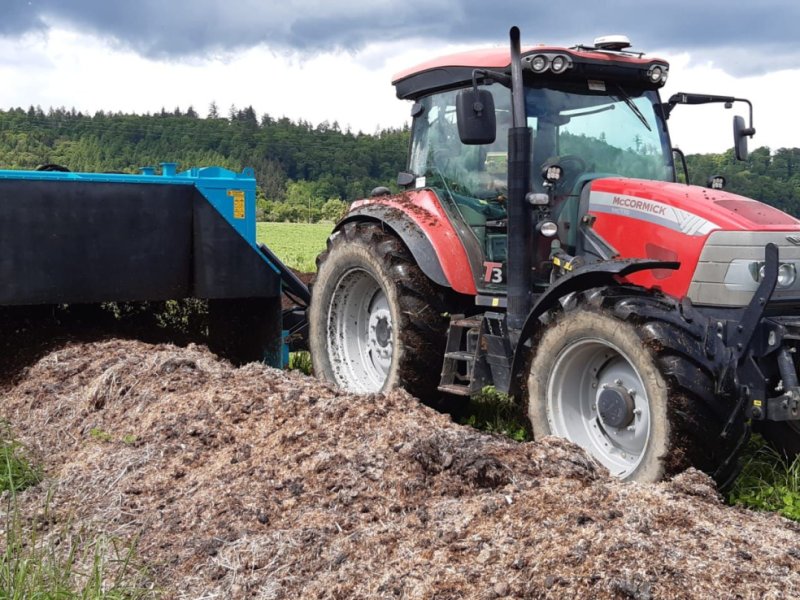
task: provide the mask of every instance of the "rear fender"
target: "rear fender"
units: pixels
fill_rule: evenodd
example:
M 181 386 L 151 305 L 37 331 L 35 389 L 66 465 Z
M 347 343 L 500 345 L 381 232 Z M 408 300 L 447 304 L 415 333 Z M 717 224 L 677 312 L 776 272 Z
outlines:
M 611 260 L 586 265 L 557 280 L 538 300 L 530 312 L 520 332 L 519 339 L 515 347 L 512 365 L 510 394 L 518 396 L 521 389 L 520 375 L 525 364 L 530 350 L 527 342 L 533 339 L 541 326 L 540 317 L 555 306 L 560 299 L 571 293 L 580 292 L 594 288 L 620 285 L 619 278 L 641 271 L 653 269 L 668 269 L 675 270 L 681 266 L 678 262 L 657 261 L 642 259 L 625 259 L 623 260 Z
M 360 201 L 336 227 L 337 231 L 348 222 L 368 220 L 379 222 L 396 234 L 404 243 L 425 275 L 437 284 L 463 294 L 475 295 L 477 292 L 470 263 L 462 242 L 434 193 L 428 190 L 381 198 Z

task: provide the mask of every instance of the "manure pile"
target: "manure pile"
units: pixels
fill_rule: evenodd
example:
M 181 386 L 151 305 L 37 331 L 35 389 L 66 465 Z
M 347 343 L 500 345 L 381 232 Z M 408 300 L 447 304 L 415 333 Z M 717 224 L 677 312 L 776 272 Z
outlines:
M 554 438 L 522 445 L 459 426 L 402 392 L 358 397 L 307 377 L 252 364 L 237 370 L 200 347 L 187 348 L 114 340 L 66 346 L 47 355 L 6 384 L 0 413 L 46 469 L 47 480 L 22 494 L 22 506 L 37 523 L 40 538 L 56 534 L 64 524 L 135 543 L 154 586 L 167 598 L 257 598 L 261 599 L 358 598 L 452 599 L 465 598 L 800 598 L 800 526 L 783 519 L 723 506 L 709 478 L 692 470 L 658 486 L 618 483 L 575 446 Z

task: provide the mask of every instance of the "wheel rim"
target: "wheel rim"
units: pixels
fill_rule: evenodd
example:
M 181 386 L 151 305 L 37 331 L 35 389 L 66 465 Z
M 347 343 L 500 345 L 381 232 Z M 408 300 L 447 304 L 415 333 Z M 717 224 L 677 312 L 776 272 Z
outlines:
M 390 371 L 394 350 L 393 323 L 388 299 L 383 289 L 373 276 L 363 269 L 351 269 L 340 278 L 334 290 L 328 316 L 327 339 L 334 378 L 338 385 L 351 391 L 362 393 L 378 392 L 383 388 Z
M 651 432 L 651 415 L 647 393 L 642 378 L 630 359 L 616 346 L 608 341 L 596 338 L 586 338 L 569 343 L 559 354 L 548 379 L 547 392 L 547 419 L 553 434 L 570 440 L 584 448 L 615 475 L 624 478 L 631 474 L 642 460 L 647 449 Z

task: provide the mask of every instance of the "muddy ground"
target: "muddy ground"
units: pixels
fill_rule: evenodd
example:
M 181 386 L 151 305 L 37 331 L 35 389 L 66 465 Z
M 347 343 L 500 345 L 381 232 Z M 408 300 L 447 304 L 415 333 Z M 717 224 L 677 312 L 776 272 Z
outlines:
M 184 348 L 113 339 L 75 343 L 52 349 L 6 377 L 0 412 L 46 470 L 46 481 L 23 493 L 23 506 L 42 539 L 82 529 L 85 540 L 101 535 L 136 546 L 143 580 L 167 598 L 437 598 L 800 598 L 800 526 L 781 518 L 724 506 L 708 477 L 691 470 L 661 485 L 624 484 L 612 479 L 577 447 L 553 438 L 522 444 L 481 434 L 423 406 L 404 392 L 358 397 L 301 375 L 253 364 L 237 369 L 197 345 Z

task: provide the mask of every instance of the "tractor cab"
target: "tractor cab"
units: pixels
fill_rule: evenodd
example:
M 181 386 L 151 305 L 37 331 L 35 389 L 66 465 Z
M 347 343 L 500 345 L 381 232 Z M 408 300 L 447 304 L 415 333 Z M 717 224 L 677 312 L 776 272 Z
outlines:
M 533 234 L 534 284 L 549 284 L 553 243 L 570 255 L 584 254 L 578 226 L 587 211 L 589 183 L 599 178 L 622 177 L 674 182 L 675 172 L 667 129 L 658 90 L 667 77 L 667 63 L 624 51 L 624 43 L 589 47 L 529 49 L 522 54 L 524 124 L 531 130 L 530 201 L 539 205 L 530 228 L 539 232 L 544 221 L 556 224 L 554 237 Z M 396 76 L 395 81 L 398 97 L 414 100 L 411 153 L 405 181 L 413 188 L 430 188 L 467 227 L 461 232 L 463 244 L 481 255 L 481 264 L 502 265 L 489 275 L 484 268 L 474 274 L 478 289 L 497 294 L 504 288 L 507 256 L 508 137 L 513 121 L 509 52 L 490 50 L 441 58 Z M 486 133 L 487 109 L 493 112 L 489 135 L 463 135 L 463 131 L 476 123 Z M 472 96 L 459 106 L 459 96 L 471 92 L 483 94 L 481 104 Z

